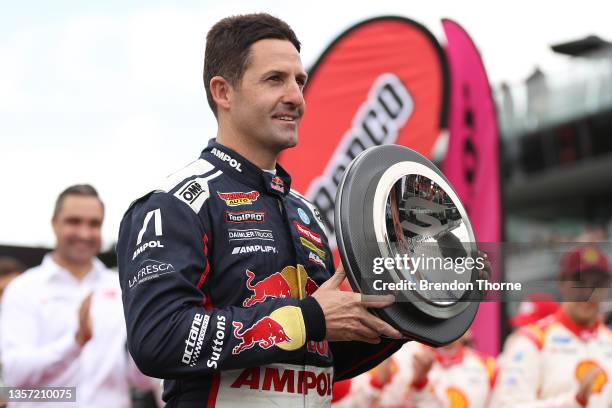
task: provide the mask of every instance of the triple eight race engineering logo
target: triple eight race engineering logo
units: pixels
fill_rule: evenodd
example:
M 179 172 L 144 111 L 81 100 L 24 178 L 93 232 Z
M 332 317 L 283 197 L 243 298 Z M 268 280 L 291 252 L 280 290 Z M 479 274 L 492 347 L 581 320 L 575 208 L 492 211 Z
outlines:
M 343 136 L 336 150 L 322 175 L 313 181 L 307 191 L 306 196 L 321 210 L 324 223 L 330 233 L 330 242 L 335 244 L 335 236 L 333 215 L 335 195 L 344 172 L 352 160 L 369 147 L 393 143 L 397 140 L 398 134 L 413 112 L 415 102 L 400 78 L 388 72 L 379 76 L 374 82 L 366 99 L 360 107 L 352 120 L 352 126 Z

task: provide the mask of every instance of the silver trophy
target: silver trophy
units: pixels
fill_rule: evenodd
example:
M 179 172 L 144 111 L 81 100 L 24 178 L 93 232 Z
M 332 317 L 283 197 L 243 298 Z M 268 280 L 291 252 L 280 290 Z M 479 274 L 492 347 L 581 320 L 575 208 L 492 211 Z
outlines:
M 339 252 L 352 289 L 365 295 L 395 294 L 396 301 L 392 306 L 373 311 L 408 337 L 433 346 L 448 344 L 461 336 L 473 321 L 482 297 L 477 284 L 480 264 L 474 234 L 466 212 L 452 186 L 436 166 L 417 152 L 399 145 L 384 145 L 368 149 L 353 160 L 345 172 L 337 192 L 335 206 L 335 227 Z

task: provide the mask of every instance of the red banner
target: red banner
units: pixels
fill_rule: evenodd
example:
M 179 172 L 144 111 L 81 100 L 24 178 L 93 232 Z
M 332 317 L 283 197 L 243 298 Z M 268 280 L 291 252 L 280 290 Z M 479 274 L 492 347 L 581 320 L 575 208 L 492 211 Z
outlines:
M 334 246 L 333 213 L 336 190 L 343 173 L 350 161 L 366 148 L 376 145 L 394 143 L 407 146 L 429 157 L 445 123 L 448 94 L 447 71 L 444 53 L 433 35 L 421 25 L 411 20 L 398 17 L 380 17 L 360 23 L 341 34 L 322 55 L 310 72 L 310 77 L 305 92 L 307 107 L 300 129 L 299 148 L 284 152 L 280 161 L 292 176 L 292 187 L 306 195 L 321 211 Z

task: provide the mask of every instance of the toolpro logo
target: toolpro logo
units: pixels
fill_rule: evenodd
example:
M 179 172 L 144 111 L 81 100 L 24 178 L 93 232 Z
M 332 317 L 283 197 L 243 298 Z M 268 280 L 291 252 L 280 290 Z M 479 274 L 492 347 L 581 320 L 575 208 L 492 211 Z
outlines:
M 248 205 L 252 205 L 253 202 L 257 200 L 260 194 L 256 191 L 251 191 L 249 192 L 232 192 L 228 193 L 222 192 L 218 192 L 218 195 L 221 200 L 225 201 L 226 205 L 233 207 L 235 206 Z
M 266 300 L 269 298 L 287 298 L 291 297 L 291 289 L 288 282 L 280 272 L 277 272 L 261 280 L 255 284 L 253 282 L 255 275 L 252 271 L 246 270 L 247 279 L 246 286 L 253 294 L 242 302 L 244 307 L 249 307 Z
M 238 224 L 245 223 L 263 223 L 265 220 L 265 212 L 248 211 L 236 212 L 229 211 L 225 211 L 225 218 L 226 222 Z
M 232 354 L 237 355 L 245 350 L 253 348 L 256 345 L 263 349 L 268 349 L 277 344 L 292 341 L 285 331 L 282 325 L 270 316 L 266 316 L 261 319 L 248 328 L 243 330 L 243 323 L 239 322 L 233 322 L 234 332 L 234 337 L 241 342 L 232 349 Z

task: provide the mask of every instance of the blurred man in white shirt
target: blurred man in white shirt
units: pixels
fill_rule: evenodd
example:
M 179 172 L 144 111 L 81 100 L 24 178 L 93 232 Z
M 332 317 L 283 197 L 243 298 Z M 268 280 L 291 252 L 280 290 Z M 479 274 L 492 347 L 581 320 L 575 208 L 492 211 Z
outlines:
M 156 382 L 138 372 L 126 349 L 126 333 L 118 277 L 96 258 L 101 246 L 101 229 L 105 209 L 95 189 L 88 185 L 77 185 L 68 188 L 58 196 L 52 220 L 53 229 L 57 239 L 56 250 L 46 255 L 41 265 L 25 272 L 8 286 L 2 300 L 1 339 L 3 374 L 7 386 L 23 389 L 46 387 L 76 387 L 76 404 L 55 403 L 59 406 L 102 407 L 130 407 L 130 385 L 143 389 L 152 388 Z M 41 400 L 30 404 L 37 406 L 52 406 L 53 402 Z M 12 405 L 23 407 L 28 403 L 20 402 Z

